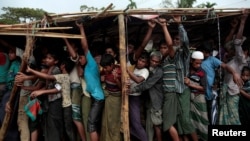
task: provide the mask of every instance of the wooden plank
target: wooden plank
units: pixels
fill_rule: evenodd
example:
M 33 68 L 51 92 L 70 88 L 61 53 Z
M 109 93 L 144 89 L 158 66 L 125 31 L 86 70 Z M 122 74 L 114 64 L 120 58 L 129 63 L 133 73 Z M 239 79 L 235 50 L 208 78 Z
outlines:
M 35 42 L 33 38 L 34 37 L 28 36 L 26 36 L 26 45 L 22 61 L 19 71 L 21 72 L 25 72 L 27 66 L 27 62 L 30 55 Z M 0 141 L 4 141 L 5 136 L 9 125 L 10 123 L 10 118 L 12 117 L 13 113 L 11 112 L 9 113 L 5 113 L 5 116 L 3 121 L 2 124 L 0 132 Z M 20 87 L 18 87 L 15 85 L 14 85 L 10 95 L 9 101 L 8 101 L 12 110 L 14 107 L 15 101 L 18 95 L 17 94 L 18 90 L 19 92 Z
M 129 121 L 129 104 L 128 95 L 126 89 L 126 83 L 128 79 L 128 75 L 126 69 L 127 71 L 126 50 L 126 42 L 125 30 L 124 15 L 120 14 L 118 17 L 119 29 L 119 38 L 120 62 L 121 70 L 123 70 L 122 73 L 122 104 L 121 108 L 122 126 L 122 130 L 124 137 L 124 141 L 130 141 Z
M 40 28 L 33 28 L 19 27 L 9 27 L 5 28 L 0 28 L 0 33 L 1 31 L 10 30 L 28 30 L 32 31 L 35 30 L 33 31 L 42 30 L 58 30 L 67 29 L 71 29 L 74 27 L 54 27 Z
M 8 31 L 9 32 L 5 31 L 7 32 L 0 32 L 0 35 L 6 35 L 19 36 L 17 35 L 22 36 L 27 36 L 42 37 L 60 38 L 66 38 L 79 39 L 83 38 L 83 36 L 74 34 L 59 33 L 51 32 L 37 32 L 33 33 L 27 32 L 21 32 L 15 31 L 17 32 L 11 31 L 12 32 Z

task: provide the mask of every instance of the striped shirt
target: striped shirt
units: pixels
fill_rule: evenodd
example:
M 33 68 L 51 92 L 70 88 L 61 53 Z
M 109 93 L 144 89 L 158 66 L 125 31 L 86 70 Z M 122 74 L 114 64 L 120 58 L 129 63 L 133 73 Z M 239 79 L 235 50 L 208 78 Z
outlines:
M 180 46 L 182 46 L 181 50 L 179 49 L 176 53 L 174 58 L 176 67 L 176 76 L 177 74 L 176 81 L 176 92 L 179 93 L 183 93 L 184 89 L 188 87 L 184 84 L 184 77 L 187 77 L 188 73 L 189 74 L 190 56 L 191 54 L 189 48 L 189 40 L 187 36 L 187 33 L 184 28 L 183 25 L 179 25 L 178 30 L 179 30 L 180 38 L 182 45 Z
M 174 92 L 176 91 L 175 87 L 176 83 L 176 67 L 175 62 L 173 62 L 169 56 L 164 60 L 162 67 L 163 69 L 164 74 L 163 72 L 163 86 L 164 92 Z

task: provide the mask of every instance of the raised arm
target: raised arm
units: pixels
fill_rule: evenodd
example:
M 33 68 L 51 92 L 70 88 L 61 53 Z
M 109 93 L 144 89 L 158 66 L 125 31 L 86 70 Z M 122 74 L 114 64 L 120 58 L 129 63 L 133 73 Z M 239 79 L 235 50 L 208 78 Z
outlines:
M 27 65 L 27 70 L 26 71 L 31 73 L 39 77 L 40 78 L 46 79 L 49 80 L 56 80 L 54 76 L 52 75 L 46 74 L 32 69 L 28 66 Z
M 73 48 L 72 44 L 70 44 L 67 38 L 63 38 L 63 40 L 64 40 L 70 55 L 73 59 L 77 59 L 77 54 Z
M 174 21 L 178 24 L 178 30 L 180 38 L 180 43 L 184 50 L 186 50 L 183 52 L 188 51 L 189 51 L 189 41 L 186 30 L 185 29 L 182 23 L 181 22 L 181 16 L 177 15 L 179 16 L 175 16 L 173 17 Z
M 235 54 L 237 61 L 243 63 L 247 63 L 246 56 L 244 53 L 244 52 L 241 46 L 243 41 L 243 33 L 245 25 L 246 20 L 248 16 L 248 12 L 247 14 L 246 10 L 243 10 L 243 15 L 241 17 L 240 21 L 240 25 L 238 31 L 236 35 L 236 37 L 234 41 L 235 50 Z
M 144 38 L 141 45 L 139 47 L 135 52 L 134 55 L 134 59 L 136 62 L 143 51 L 150 39 L 152 34 L 152 32 L 156 24 L 154 20 L 149 20 L 148 22 L 148 26 L 149 26 L 145 37 Z
M 238 23 L 238 18 L 234 18 L 231 22 L 230 25 L 231 23 L 231 29 L 228 35 L 225 40 L 225 44 L 226 43 L 230 41 L 233 40 L 233 37 L 237 28 L 237 26 L 239 22 Z
M 246 20 L 248 16 L 247 10 L 243 10 L 243 15 L 241 17 L 240 22 L 240 26 L 238 31 L 236 35 L 236 39 L 242 39 L 243 35 L 243 33 L 245 25 Z
M 170 34 L 167 27 L 167 23 L 166 19 L 160 18 L 156 21 L 156 22 L 161 25 L 161 26 L 163 30 L 165 40 L 169 51 L 169 55 L 172 59 L 173 56 L 174 58 L 175 52 L 173 48 L 173 42 Z
M 76 21 L 76 25 L 79 27 L 81 35 L 84 37 L 81 38 L 81 42 L 82 48 L 84 51 L 84 52 L 86 56 L 89 50 L 87 39 L 85 33 L 84 28 L 82 23 L 77 23 Z

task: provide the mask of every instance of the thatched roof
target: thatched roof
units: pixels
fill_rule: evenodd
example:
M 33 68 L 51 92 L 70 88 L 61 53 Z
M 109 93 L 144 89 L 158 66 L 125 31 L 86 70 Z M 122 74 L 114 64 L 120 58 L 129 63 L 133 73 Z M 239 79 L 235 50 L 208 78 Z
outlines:
M 235 17 L 241 15 L 241 9 L 234 8 L 220 9 L 185 8 L 171 9 L 139 9 L 113 10 L 109 10 L 90 12 L 71 13 L 67 13 L 48 15 L 46 19 L 49 23 L 45 29 L 41 27 L 41 20 L 25 24 L 7 25 L 0 25 L 0 37 L 8 40 L 20 47 L 25 46 L 25 34 L 37 36 L 37 40 L 42 40 L 51 43 L 64 43 L 59 37 L 80 38 L 78 29 L 75 25 L 75 21 L 80 20 L 86 20 L 86 16 L 92 18 L 83 23 L 89 40 L 101 40 L 103 41 L 107 39 L 114 41 L 118 40 L 118 20 L 117 16 L 121 14 L 125 15 L 127 31 L 127 37 L 125 38 L 131 39 L 131 38 L 140 43 L 147 29 L 147 20 L 141 18 L 153 16 L 160 16 L 170 20 L 172 16 L 177 14 L 183 16 L 183 23 L 188 33 L 191 45 L 195 46 L 204 36 L 212 36 L 217 40 L 220 33 L 221 42 L 223 40 L 230 30 L 230 21 Z M 160 26 L 157 26 L 154 30 L 152 37 L 156 42 L 162 37 L 162 32 Z M 168 27 L 171 33 L 177 32 L 177 27 L 174 22 L 170 23 Z M 244 32 L 245 36 L 249 36 L 250 32 Z M 248 26 L 246 26 L 245 31 L 250 31 Z M 250 23 L 249 17 L 246 23 Z

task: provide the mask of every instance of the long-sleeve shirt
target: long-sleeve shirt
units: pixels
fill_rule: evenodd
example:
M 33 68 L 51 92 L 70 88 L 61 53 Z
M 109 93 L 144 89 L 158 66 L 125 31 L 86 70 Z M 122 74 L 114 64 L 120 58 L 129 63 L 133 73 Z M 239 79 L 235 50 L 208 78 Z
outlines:
M 229 62 L 226 64 L 231 67 L 235 70 L 236 73 L 240 74 L 243 67 L 248 65 L 247 58 L 248 57 L 245 57 L 244 53 L 241 46 L 242 42 L 242 39 L 235 39 L 234 41 L 235 51 L 235 55 L 233 59 Z M 234 95 L 239 94 L 240 90 L 240 89 L 237 84 L 233 81 L 233 78 L 232 74 L 226 71 L 224 77 L 224 83 L 228 85 L 228 92 L 230 95 Z
M 189 74 L 190 56 L 191 54 L 189 48 L 189 40 L 187 34 L 187 33 L 184 28 L 182 24 L 180 24 L 178 28 L 180 36 L 180 39 L 182 44 L 181 46 L 182 48 L 178 50 L 177 51 L 174 58 L 176 67 L 176 76 L 177 74 L 176 83 L 176 92 L 179 93 L 183 93 L 184 89 L 188 87 L 184 84 L 184 77 L 185 77 Z
M 162 79 L 163 75 L 163 71 L 161 67 L 157 67 L 150 73 L 148 79 L 140 84 L 136 86 L 131 88 L 131 92 L 139 92 L 147 90 L 149 91 L 150 101 L 151 99 L 152 107 L 156 110 L 158 110 L 162 108 L 163 96 Z

